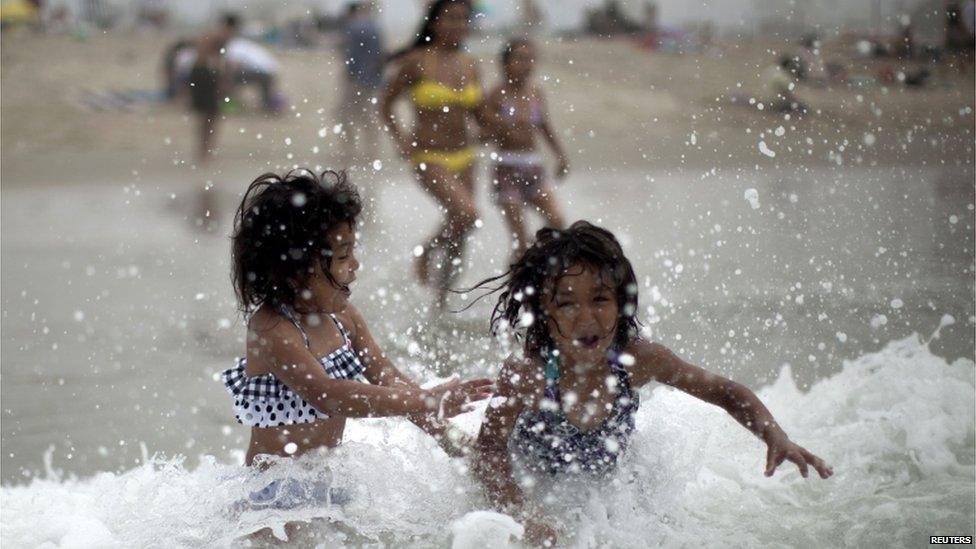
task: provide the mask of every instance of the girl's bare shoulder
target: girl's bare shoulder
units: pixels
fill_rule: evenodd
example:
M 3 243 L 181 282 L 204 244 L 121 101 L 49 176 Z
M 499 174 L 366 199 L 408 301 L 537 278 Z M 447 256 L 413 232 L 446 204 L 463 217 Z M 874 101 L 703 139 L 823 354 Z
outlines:
M 248 321 L 248 333 L 267 337 L 279 329 L 283 321 L 286 324 L 290 325 L 281 313 L 266 305 L 257 309 L 251 316 Z
M 356 307 L 352 303 L 348 303 L 341 311 L 334 313 L 335 318 L 341 323 L 350 337 L 354 339 L 359 335 L 362 330 L 367 328 L 365 319 Z
M 641 386 L 660 377 L 664 373 L 663 369 L 668 363 L 669 358 L 673 356 L 672 352 L 662 344 L 641 339 L 632 342 L 626 347 L 625 352 L 633 357 L 633 364 L 630 368 L 634 386 Z
M 270 349 L 278 347 L 283 344 L 288 345 L 305 342 L 302 334 L 298 327 L 282 313 L 269 306 L 262 306 L 249 318 L 247 333 L 247 346 L 249 350 L 254 349 Z
M 247 331 L 246 346 L 247 368 L 249 375 L 259 375 L 272 371 L 277 361 L 274 356 L 276 349 L 280 349 L 282 344 L 301 341 L 301 334 L 295 326 L 279 312 L 270 307 L 262 306 L 249 318 Z

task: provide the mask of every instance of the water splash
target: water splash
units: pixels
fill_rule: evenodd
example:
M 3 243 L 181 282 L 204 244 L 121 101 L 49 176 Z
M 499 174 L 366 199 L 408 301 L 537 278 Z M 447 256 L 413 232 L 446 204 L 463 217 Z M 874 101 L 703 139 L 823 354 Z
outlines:
M 923 544 L 932 532 L 971 532 L 974 528 L 974 362 L 962 358 L 951 363 L 931 353 L 927 345 L 951 319 L 945 318 L 929 339 L 914 335 L 845 363 L 842 371 L 802 392 L 793 381 L 791 368 L 783 367 L 776 381 L 758 393 L 792 438 L 832 464 L 837 472 L 831 480 L 804 479 L 787 463 L 771 478 L 763 477 L 764 446 L 719 410 L 664 386 L 651 389 L 638 415 L 638 431 L 614 478 L 604 482 L 581 480 L 538 484 L 537 492 L 561 533 L 561 544 L 574 547 L 688 546 L 714 543 L 798 547 L 817 545 L 862 546 Z M 519 537 L 518 524 L 490 511 L 464 460 L 451 460 L 414 426 L 398 420 L 351 421 L 344 446 L 328 454 L 291 461 L 261 474 L 209 458 L 190 471 L 179 458 L 147 457 L 142 465 L 120 474 L 105 472 L 86 479 L 66 478 L 52 468 L 28 485 L 1 488 L 0 540 L 4 546 L 119 547 L 146 546 L 232 546 L 262 527 L 299 545 L 385 544 L 402 547 L 464 546 L 477 540 L 500 547 Z M 234 503 L 274 478 L 311 478 L 322 471 L 324 461 L 333 479 L 351 490 L 353 498 L 347 505 L 234 513 Z M 484 408 L 458 418 L 459 427 L 474 434 Z

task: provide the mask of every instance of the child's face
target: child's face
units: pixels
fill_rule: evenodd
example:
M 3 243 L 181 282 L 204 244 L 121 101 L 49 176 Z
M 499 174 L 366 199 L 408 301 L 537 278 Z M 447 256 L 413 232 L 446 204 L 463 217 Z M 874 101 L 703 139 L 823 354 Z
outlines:
M 548 318 L 550 335 L 561 355 L 578 363 L 599 364 L 605 361 L 607 352 L 614 340 L 619 311 L 615 290 L 605 282 L 596 268 L 586 265 L 573 265 L 558 281 L 550 293 L 542 298 Z
M 309 284 L 309 290 L 314 294 L 316 302 L 321 306 L 328 308 L 330 312 L 341 311 L 347 304 L 351 294 L 350 285 L 356 280 L 356 271 L 361 267 L 355 255 L 356 236 L 349 223 L 342 223 L 327 231 L 326 235 L 332 254 L 329 270 L 335 284 L 325 277 L 318 266 Z
M 533 69 L 535 62 L 535 50 L 531 45 L 523 44 L 514 48 L 509 55 L 506 65 L 506 72 L 509 79 L 514 82 L 521 82 L 527 80 Z

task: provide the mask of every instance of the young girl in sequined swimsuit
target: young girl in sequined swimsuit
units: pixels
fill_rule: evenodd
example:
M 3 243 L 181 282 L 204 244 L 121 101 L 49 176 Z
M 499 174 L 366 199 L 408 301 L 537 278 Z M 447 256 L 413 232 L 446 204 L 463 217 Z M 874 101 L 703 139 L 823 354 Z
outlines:
M 825 479 L 833 472 L 822 460 L 790 440 L 755 394 L 744 386 L 689 364 L 661 345 L 640 339 L 637 331 L 638 287 L 633 269 L 613 234 L 581 220 L 564 231 L 548 228 L 537 232 L 537 240 L 506 273 L 482 284 L 502 282 L 492 321 L 493 333 L 504 325 L 513 327 L 524 342 L 524 353 L 508 358 L 496 380 L 495 406 L 489 406 L 476 446 L 475 469 L 492 503 L 525 523 L 528 542 L 553 544 L 557 534 L 543 514 L 528 501 L 512 473 L 511 453 L 519 454 L 530 470 L 540 474 L 611 474 L 635 427 L 634 415 L 641 401 L 636 390 L 652 381 L 665 383 L 723 409 L 767 444 L 767 477 L 786 459 L 795 463 L 805 478 L 811 466 Z

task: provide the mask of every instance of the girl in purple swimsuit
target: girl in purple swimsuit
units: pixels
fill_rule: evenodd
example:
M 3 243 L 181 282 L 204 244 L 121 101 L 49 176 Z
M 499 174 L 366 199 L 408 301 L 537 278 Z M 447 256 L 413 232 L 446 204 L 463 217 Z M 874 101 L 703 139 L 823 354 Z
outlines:
M 530 81 L 535 61 L 536 51 L 532 43 L 524 39 L 517 39 L 508 43 L 502 51 L 501 60 L 504 75 L 502 83 L 491 92 L 485 105 L 484 120 L 495 148 L 493 186 L 496 201 L 503 211 L 509 230 L 513 237 L 514 257 L 518 257 L 528 245 L 530 233 L 527 228 L 523 213 L 527 206 L 533 206 L 543 217 L 546 225 L 560 228 L 564 226 L 563 216 L 554 196 L 552 186 L 545 176 L 541 157 L 537 151 L 535 143 L 536 134 L 540 132 L 557 158 L 556 176 L 562 179 L 568 172 L 568 163 L 564 152 L 549 123 L 543 92 Z
M 512 472 L 512 453 L 520 456 L 529 470 L 541 475 L 608 475 L 614 472 L 618 457 L 626 450 L 640 401 L 637 389 L 652 381 L 665 383 L 721 408 L 768 445 L 765 475 L 770 476 L 785 459 L 796 464 L 804 478 L 812 466 L 823 479 L 834 473 L 825 462 L 791 440 L 755 394 L 746 387 L 686 362 L 662 345 L 639 339 L 636 313 L 638 309 L 637 281 L 630 263 L 613 234 L 581 220 L 565 230 L 547 228 L 536 233 L 537 240 L 505 274 L 483 282 L 501 291 L 491 319 L 494 334 L 503 325 L 515 328 L 516 336 L 524 341 L 523 354 L 509 356 L 496 380 L 496 406 L 489 406 L 476 446 L 474 468 L 492 503 L 524 523 L 529 543 L 555 543 L 556 533 L 543 513 L 529 503 Z

